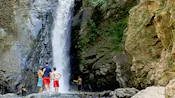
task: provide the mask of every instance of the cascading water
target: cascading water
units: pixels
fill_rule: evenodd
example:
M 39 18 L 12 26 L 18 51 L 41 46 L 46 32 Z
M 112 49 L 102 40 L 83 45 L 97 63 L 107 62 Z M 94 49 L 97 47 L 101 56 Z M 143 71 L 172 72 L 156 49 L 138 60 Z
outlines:
M 62 92 L 68 92 L 69 88 L 69 78 L 70 74 L 69 57 L 70 39 L 70 30 L 71 24 L 72 8 L 74 4 L 74 0 L 59 0 L 57 10 L 57 14 L 55 18 L 54 24 L 54 28 L 52 32 L 52 37 L 53 55 L 53 61 L 54 65 L 52 65 L 58 69 L 56 70 L 62 74 L 62 78 L 60 80 L 60 86 L 59 91 Z

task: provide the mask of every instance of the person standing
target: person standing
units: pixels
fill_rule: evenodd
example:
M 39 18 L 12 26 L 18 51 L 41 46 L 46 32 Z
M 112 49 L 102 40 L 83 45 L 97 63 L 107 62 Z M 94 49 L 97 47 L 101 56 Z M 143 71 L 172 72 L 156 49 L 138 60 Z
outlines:
M 44 72 L 43 71 L 43 67 L 41 65 L 40 68 L 38 72 L 38 81 L 37 86 L 40 87 L 39 92 L 40 94 L 43 90 L 43 82 L 42 84 L 43 79 L 42 79 Z
M 60 79 L 62 75 L 56 71 L 56 67 L 54 67 L 53 70 L 54 70 L 53 74 L 54 84 L 55 92 L 58 92 L 59 90 L 59 79 Z
M 73 80 L 76 84 L 77 82 L 78 88 L 78 90 L 81 91 L 82 87 L 82 79 L 79 75 L 77 80 Z
M 43 76 L 43 81 L 44 87 L 48 93 L 50 89 L 50 78 L 52 71 L 48 64 L 48 62 L 46 62 L 44 67 L 43 68 L 44 73 Z

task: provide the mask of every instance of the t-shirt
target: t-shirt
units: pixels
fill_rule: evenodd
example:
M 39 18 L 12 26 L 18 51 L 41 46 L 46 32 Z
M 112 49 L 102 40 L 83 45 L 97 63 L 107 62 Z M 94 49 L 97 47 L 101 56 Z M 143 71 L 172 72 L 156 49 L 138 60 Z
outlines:
M 55 71 L 54 70 L 53 75 L 54 80 L 59 80 L 61 78 L 61 74 Z
M 43 75 L 43 77 L 50 77 L 50 72 L 52 72 L 50 67 L 49 66 L 45 66 L 42 68 L 46 70 L 45 71 Z

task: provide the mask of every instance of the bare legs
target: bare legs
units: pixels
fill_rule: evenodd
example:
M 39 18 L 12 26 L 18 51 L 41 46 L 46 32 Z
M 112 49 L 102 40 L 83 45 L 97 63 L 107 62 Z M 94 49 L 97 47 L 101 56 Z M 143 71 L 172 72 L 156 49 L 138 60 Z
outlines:
M 44 85 L 45 88 L 48 93 L 50 89 L 50 86 L 48 85 Z
M 55 92 L 58 92 L 59 90 L 59 88 L 57 87 L 55 87 Z
M 40 87 L 39 92 L 40 93 L 42 93 L 43 89 L 44 88 Z

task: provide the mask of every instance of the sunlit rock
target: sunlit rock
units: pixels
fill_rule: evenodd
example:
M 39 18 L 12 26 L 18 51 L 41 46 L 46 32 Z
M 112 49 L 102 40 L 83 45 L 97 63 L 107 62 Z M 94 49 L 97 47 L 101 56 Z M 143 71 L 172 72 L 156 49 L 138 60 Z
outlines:
M 170 73 L 174 71 L 174 58 L 175 60 L 174 53 L 174 10 L 175 6 L 173 0 L 141 0 L 139 4 L 130 10 L 129 22 L 128 27 L 127 35 L 125 43 L 125 48 L 127 52 L 131 57 L 132 65 L 131 69 L 134 73 L 134 78 L 133 76 L 135 86 L 140 88 L 144 88 L 151 85 L 157 85 L 166 86 L 169 82 L 171 80 L 174 78 L 174 74 Z
M 135 95 L 132 97 L 130 98 L 165 98 L 165 87 L 149 87 L 145 89 L 140 91 Z
M 174 79 L 170 81 L 166 87 L 166 98 L 175 98 L 175 79 Z M 172 74 L 173 74 L 173 73 L 172 72 Z

